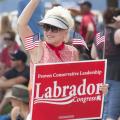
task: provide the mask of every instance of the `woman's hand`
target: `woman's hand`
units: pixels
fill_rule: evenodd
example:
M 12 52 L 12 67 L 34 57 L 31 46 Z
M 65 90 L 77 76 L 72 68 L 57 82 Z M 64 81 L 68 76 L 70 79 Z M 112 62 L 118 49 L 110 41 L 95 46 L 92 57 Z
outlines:
M 100 89 L 100 92 L 101 90 L 103 94 L 107 94 L 108 90 L 109 84 L 105 84 L 101 85 L 99 89 Z

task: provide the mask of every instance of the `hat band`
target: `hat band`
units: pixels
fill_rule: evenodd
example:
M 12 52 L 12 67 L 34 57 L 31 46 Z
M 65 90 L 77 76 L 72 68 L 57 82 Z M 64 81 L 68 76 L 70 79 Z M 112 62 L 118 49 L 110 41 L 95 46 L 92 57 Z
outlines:
M 58 20 L 64 24 L 68 29 L 69 27 L 69 25 L 64 21 L 58 17 L 56 16 L 50 16 L 47 18 L 53 18 Z

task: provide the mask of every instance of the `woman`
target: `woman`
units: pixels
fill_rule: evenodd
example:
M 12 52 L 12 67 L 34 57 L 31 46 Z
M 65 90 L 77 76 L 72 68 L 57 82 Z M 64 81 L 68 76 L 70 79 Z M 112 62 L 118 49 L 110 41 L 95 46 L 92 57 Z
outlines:
M 47 63 L 64 62 L 75 61 L 79 61 L 79 55 L 77 50 L 73 46 L 65 45 L 64 42 L 67 41 L 68 37 L 69 30 L 73 28 L 74 27 L 74 23 L 69 11 L 59 6 L 57 7 L 55 7 L 47 12 L 43 20 L 38 23 L 43 26 L 44 31 L 44 35 L 45 41 L 41 42 L 40 42 L 39 46 L 29 50 L 30 55 L 31 59 L 31 67 L 30 65 L 31 71 L 31 80 L 32 80 L 33 70 L 32 70 L 34 62 L 35 63 Z M 38 4 L 39 4 L 40 0 L 31 0 L 28 5 L 23 11 L 18 20 L 18 26 L 19 34 L 24 44 L 25 44 L 26 37 L 31 36 L 34 34 L 28 25 L 28 23 L 34 11 Z M 30 87 L 31 87 L 32 81 L 30 83 Z
M 104 42 L 105 47 L 102 46 L 102 44 L 98 45 L 96 45 L 96 43 L 93 45 L 92 52 L 91 54 L 94 59 L 100 59 L 103 57 L 107 59 L 107 81 L 106 81 L 109 85 L 109 90 L 107 95 L 105 99 L 105 105 L 103 115 L 103 120 L 116 120 L 120 119 L 120 72 L 119 74 L 120 70 L 120 10 L 118 9 L 112 8 L 108 8 L 105 12 L 103 18 L 104 16 L 105 26 L 106 35 L 105 44 Z
M 44 42 L 40 42 L 39 46 L 34 48 L 30 50 L 29 51 L 31 59 L 31 68 L 33 68 L 34 67 L 32 67 L 34 63 L 45 63 L 62 62 L 75 61 L 79 60 L 79 57 L 78 52 L 74 47 L 67 45 L 64 44 L 64 41 L 66 41 L 68 37 L 69 30 L 73 28 L 74 24 L 73 20 L 68 10 L 65 9 L 59 6 L 60 7 L 55 7 L 47 12 L 44 19 L 38 23 L 43 26 L 44 32 L 44 36 L 45 40 Z M 19 34 L 23 42 L 24 43 L 25 43 L 26 37 L 31 36 L 34 34 L 28 25 L 28 23 L 32 15 L 32 14 L 37 6 L 39 4 L 40 0 L 31 0 L 28 5 L 24 10 L 20 16 L 18 22 L 18 26 Z M 33 72 L 32 70 L 32 69 L 31 70 L 31 76 Z M 32 79 L 32 76 L 31 77 Z

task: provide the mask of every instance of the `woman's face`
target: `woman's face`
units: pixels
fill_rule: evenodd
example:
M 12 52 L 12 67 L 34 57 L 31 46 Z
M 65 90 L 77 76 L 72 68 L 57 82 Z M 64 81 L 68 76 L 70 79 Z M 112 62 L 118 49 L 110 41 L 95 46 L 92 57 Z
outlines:
M 49 43 L 50 44 L 54 45 L 55 46 L 59 46 L 64 40 L 67 35 L 67 32 L 69 31 L 65 30 L 49 25 L 45 24 L 43 27 L 44 31 L 45 41 Z

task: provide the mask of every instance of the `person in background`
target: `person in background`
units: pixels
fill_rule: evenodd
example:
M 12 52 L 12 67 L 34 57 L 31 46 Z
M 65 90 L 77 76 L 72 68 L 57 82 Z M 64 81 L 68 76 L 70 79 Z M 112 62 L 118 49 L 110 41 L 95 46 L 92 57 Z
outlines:
M 26 65 L 27 57 L 27 56 L 23 51 L 19 50 L 18 50 L 13 53 L 11 55 L 12 68 L 9 71 L 5 72 L 3 76 L 1 77 L 0 78 L 0 93 L 3 92 L 7 93 L 7 92 L 13 85 L 18 84 L 23 84 L 27 86 L 28 86 L 29 80 L 29 74 L 30 76 L 29 71 L 30 73 L 29 68 L 30 67 Z M 7 101 L 4 97 L 5 96 L 1 96 L 0 111 L 1 113 L 3 108 L 6 105 Z
M 11 23 L 9 19 L 8 15 L 2 15 L 0 21 L 0 61 L 1 61 L 2 56 L 1 58 L 2 49 L 3 50 L 5 46 L 5 42 L 3 38 L 4 33 L 6 33 L 6 31 L 11 30 L 12 30 Z M 0 62 L 0 77 L 3 73 L 4 71 L 4 65 Z
M 14 85 L 11 89 L 6 95 L 5 97 L 7 97 L 5 98 L 9 100 L 12 105 L 13 109 L 12 107 L 11 116 L 11 120 L 26 120 L 29 110 L 29 94 L 28 89 L 27 87 L 23 85 L 17 84 L 18 85 Z
M 91 12 L 92 4 L 90 2 L 86 1 L 80 4 L 82 18 L 80 26 L 80 35 L 82 35 L 82 36 L 86 42 L 89 49 L 90 50 L 85 50 L 85 52 L 89 57 L 91 60 L 91 54 L 90 53 L 94 38 L 95 38 L 96 32 L 96 22 L 95 15 Z
M 9 31 L 4 32 L 3 37 L 3 39 L 5 43 L 6 47 L 2 50 L 1 57 L 1 61 L 0 61 L 4 66 L 4 72 L 5 72 L 11 68 L 11 63 L 10 54 L 15 52 L 15 51 L 19 49 L 19 47 L 15 40 L 15 36 L 16 36 L 15 32 L 11 30 L 7 30 Z
M 4 47 L 4 43 L 3 36 L 2 36 L 7 30 L 11 30 L 12 29 L 11 26 L 9 18 L 6 14 L 5 16 L 1 16 L 0 23 L 0 55 Z
M 13 85 L 13 87 L 9 90 L 5 96 L 5 97 L 10 104 L 12 105 L 12 109 L 10 113 L 9 114 L 1 115 L 0 116 L 0 120 L 26 120 L 29 110 L 29 95 L 28 88 L 24 85 L 16 84 L 18 85 Z
M 40 38 L 43 39 L 43 32 L 42 27 L 38 26 L 37 22 L 43 19 L 45 13 L 45 9 L 44 0 L 42 0 L 40 4 L 39 4 L 34 12 L 34 13 L 31 18 L 29 22 L 29 25 L 32 30 L 33 30 L 34 34 L 39 33 L 40 33 Z M 25 7 L 26 7 L 30 0 L 17 0 L 19 1 L 18 4 L 17 11 L 18 9 L 18 16 L 20 16 L 20 15 Z
M 103 58 L 107 59 L 107 68 L 106 81 L 109 85 L 109 88 L 108 93 L 105 97 L 105 102 L 104 107 L 103 116 L 102 120 L 120 120 L 120 9 L 112 8 L 108 8 L 105 12 L 103 16 L 105 24 L 105 42 L 98 45 L 97 46 L 96 42 L 93 44 L 91 54 L 92 58 L 97 59 L 103 59 Z

